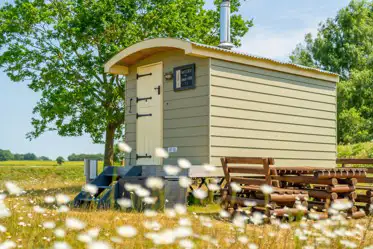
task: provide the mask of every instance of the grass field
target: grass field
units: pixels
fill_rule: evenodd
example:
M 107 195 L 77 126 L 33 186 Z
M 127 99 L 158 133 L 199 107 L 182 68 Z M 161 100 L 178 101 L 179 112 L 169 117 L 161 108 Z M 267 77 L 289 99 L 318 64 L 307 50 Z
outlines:
M 147 217 L 144 213 L 130 212 L 124 212 L 117 210 L 93 210 L 71 208 L 69 212 L 59 212 L 61 205 L 45 203 L 45 197 L 63 194 L 72 199 L 80 190 L 84 183 L 83 168 L 83 163 L 67 163 L 59 167 L 53 162 L 7 162 L 0 164 L 0 189 L 5 190 L 5 182 L 11 181 L 25 190 L 25 194 L 18 196 L 10 195 L 2 202 L 0 197 L 0 248 L 50 248 L 62 249 L 75 248 L 103 249 L 110 248 L 237 248 L 309 249 L 314 248 L 366 248 L 373 243 L 373 235 L 370 218 L 358 220 L 346 220 L 338 216 L 336 220 L 316 221 L 307 220 L 289 223 L 280 221 L 276 224 L 268 225 L 255 225 L 251 224 L 242 226 L 240 220 L 222 219 L 219 215 L 220 209 L 218 205 L 201 206 L 189 206 L 187 214 L 179 214 L 173 217 L 173 212 L 158 213 L 155 217 Z M 122 236 L 117 232 L 117 228 L 123 226 L 132 226 L 138 233 L 132 237 L 128 228 L 123 228 Z M 11 217 L 4 217 L 4 203 L 11 213 Z M 79 229 L 80 221 L 86 225 L 83 229 Z M 74 218 L 79 220 L 73 222 L 68 218 Z M 57 237 L 62 235 L 62 231 L 66 231 L 64 237 Z

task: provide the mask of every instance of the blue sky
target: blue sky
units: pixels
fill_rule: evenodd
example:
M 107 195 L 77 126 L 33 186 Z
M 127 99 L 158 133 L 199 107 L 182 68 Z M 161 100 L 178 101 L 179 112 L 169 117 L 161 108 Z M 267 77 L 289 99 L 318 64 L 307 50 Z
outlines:
M 273 58 L 281 60 L 287 60 L 288 56 L 298 43 L 302 41 L 305 34 L 310 32 L 315 34 L 319 23 L 330 17 L 334 17 L 339 9 L 348 5 L 349 0 L 310 0 L 306 1 L 292 0 L 284 0 L 280 1 L 272 0 L 247 0 L 242 2 L 240 13 L 245 18 L 249 19 L 254 18 L 254 26 L 242 40 L 242 46 L 240 50 L 254 54 Z M 3 111 L 1 116 L 0 143 L 0 149 L 9 149 L 15 153 L 21 153 L 32 152 L 38 155 L 44 155 L 54 159 L 60 155 L 65 157 L 72 153 L 103 153 L 104 146 L 92 144 L 89 136 L 75 137 L 60 137 L 56 134 L 52 132 L 47 133 L 32 141 L 28 141 L 25 136 L 28 131 L 32 130 L 31 121 L 33 107 L 36 103 L 40 95 L 29 90 L 26 83 L 14 83 L 10 81 L 6 74 L 0 71 L 0 106 L 3 106 Z M 206 7 L 211 9 L 213 0 L 206 0 Z M 0 4 L 4 1 L 0 0 Z

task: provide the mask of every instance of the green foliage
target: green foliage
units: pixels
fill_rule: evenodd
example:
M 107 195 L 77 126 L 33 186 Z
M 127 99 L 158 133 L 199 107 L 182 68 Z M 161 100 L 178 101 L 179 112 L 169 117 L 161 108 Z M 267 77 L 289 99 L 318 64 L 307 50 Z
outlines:
M 60 165 L 65 162 L 64 158 L 62 156 L 58 156 L 60 157 L 57 157 L 56 161 L 58 165 Z
M 74 154 L 69 155 L 67 159 L 70 161 L 84 161 L 84 159 L 101 160 L 103 160 L 104 156 L 103 154 L 76 154 L 72 153 Z
M 373 158 L 373 143 L 371 142 L 365 142 L 367 143 L 362 143 L 343 145 L 339 145 L 338 148 L 338 158 Z
M 15 160 L 19 161 L 24 160 L 24 154 L 20 154 L 16 153 L 15 155 L 14 153 L 14 160 Z
M 102 143 L 105 139 L 105 165 L 112 165 L 114 135 L 120 137 L 125 117 L 124 98 L 125 78 L 104 73 L 103 64 L 122 49 L 145 39 L 159 37 L 185 38 L 194 41 L 214 45 L 219 44 L 219 12 L 217 7 L 213 10 L 204 10 L 204 0 L 84 0 L 68 0 L 52 1 L 30 0 L 18 0 L 11 4 L 6 2 L 0 10 L 0 64 L 13 82 L 29 81 L 28 85 L 33 91 L 41 93 L 41 98 L 35 107 L 32 122 L 34 130 L 28 134 L 29 139 L 36 138 L 46 131 L 55 130 L 62 136 L 78 136 L 88 132 L 95 143 Z M 237 12 L 240 6 L 239 0 L 232 0 L 232 42 L 239 46 L 240 39 L 252 25 L 252 21 L 245 21 Z M 220 1 L 214 1 L 217 6 Z M 102 138 L 106 132 L 106 139 Z
M 40 156 L 42 157 L 38 157 L 37 160 L 44 161 L 51 161 L 51 159 L 45 156 Z
M 353 143 L 373 140 L 373 128 L 372 124 L 373 112 L 373 23 L 373 1 L 357 0 L 353 0 L 347 7 L 340 10 L 335 18 L 330 18 L 324 23 L 320 24 L 317 37 L 313 38 L 310 33 L 306 35 L 304 44 L 299 44 L 290 57 L 292 62 L 308 66 L 319 67 L 323 69 L 337 73 L 341 75 L 341 81 L 338 85 L 338 139 L 340 143 Z
M 28 153 L 24 154 L 23 158 L 25 159 L 23 160 L 37 160 L 37 156 L 33 153 Z
M 0 148 L 0 161 L 4 161 L 13 160 L 14 157 L 10 150 L 1 150 Z

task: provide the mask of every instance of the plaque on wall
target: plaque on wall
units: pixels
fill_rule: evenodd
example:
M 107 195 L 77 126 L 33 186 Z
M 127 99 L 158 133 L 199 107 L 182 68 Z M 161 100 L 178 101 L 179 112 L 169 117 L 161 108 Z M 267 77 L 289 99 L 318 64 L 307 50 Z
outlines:
M 182 90 L 191 89 L 195 88 L 195 64 L 188 64 L 190 65 L 186 65 L 174 68 L 173 76 L 174 82 L 174 91 L 178 91 Z

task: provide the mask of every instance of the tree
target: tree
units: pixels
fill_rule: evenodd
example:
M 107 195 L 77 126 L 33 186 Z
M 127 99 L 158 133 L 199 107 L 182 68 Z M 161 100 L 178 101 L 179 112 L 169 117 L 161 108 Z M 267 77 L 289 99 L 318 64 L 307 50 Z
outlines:
M 37 156 L 33 153 L 28 153 L 24 154 L 24 160 L 37 160 Z
M 1 150 L 0 148 L 0 161 L 4 161 L 13 160 L 14 157 L 10 150 Z
M 63 157 L 62 156 L 58 156 L 60 157 L 57 157 L 56 161 L 58 165 L 63 165 L 61 164 L 65 162 L 65 161 Z
M 51 159 L 45 156 L 41 156 L 37 159 L 39 160 L 44 161 L 51 161 Z
M 22 154 L 16 154 L 18 153 L 14 154 L 14 160 L 24 160 L 24 155 Z
M 313 38 L 311 34 L 306 35 L 304 44 L 299 44 L 290 57 L 292 62 L 310 66 L 319 67 L 323 69 L 337 73 L 341 75 L 341 80 L 338 84 L 338 141 L 342 143 L 351 143 L 369 141 L 373 139 L 373 128 L 372 124 L 373 112 L 373 17 L 373 1 L 357 1 L 353 0 L 347 7 L 340 10 L 335 18 L 330 18 L 324 23 L 320 24 L 318 31 L 317 37 Z
M 41 92 L 41 97 L 33 111 L 35 115 L 32 119 L 33 131 L 27 134 L 28 138 L 33 139 L 48 131 L 55 130 L 62 136 L 78 136 L 88 132 L 95 143 L 105 142 L 105 165 L 113 165 L 114 139 L 122 136 L 125 114 L 124 101 L 125 78 L 104 73 L 103 64 L 119 51 L 133 44 L 148 38 L 165 37 L 185 38 L 198 42 L 214 45 L 219 44 L 219 14 L 218 7 L 214 10 L 204 10 L 204 0 L 107 0 L 103 1 L 93 0 L 16 0 L 13 4 L 6 3 L 0 10 L 0 64 L 13 82 L 29 81 L 28 85 L 34 92 Z M 252 25 L 252 20 L 246 21 L 237 12 L 240 6 L 239 0 L 232 0 L 232 40 L 236 45 L 240 45 L 240 39 Z M 222 1 L 215 0 L 216 6 Z

